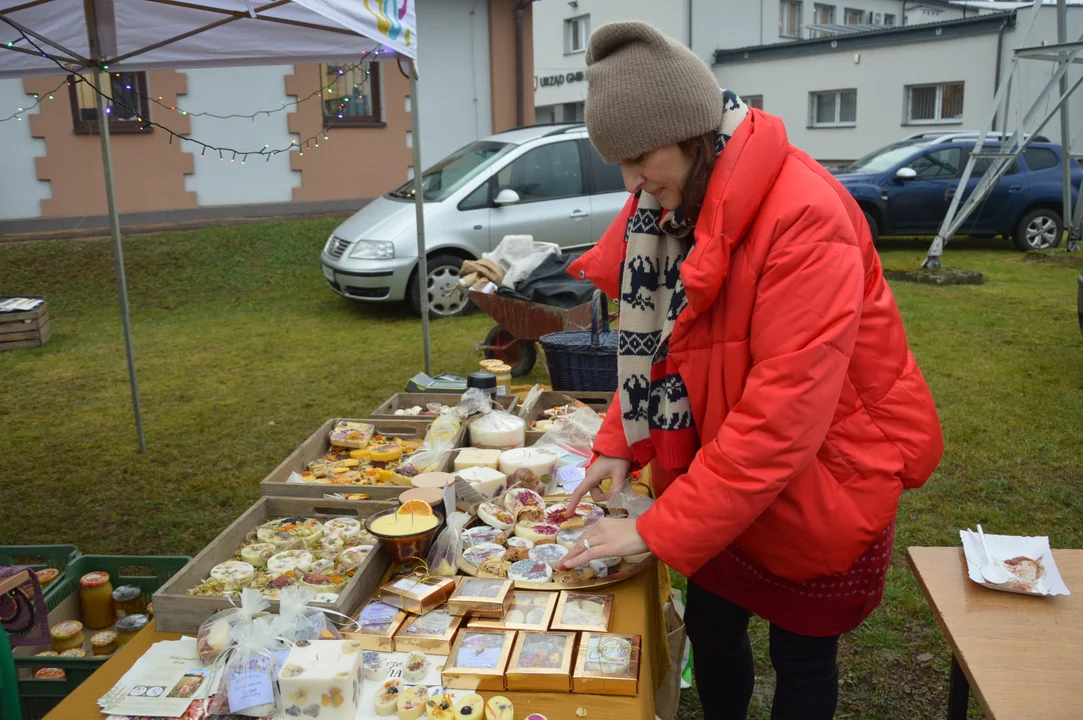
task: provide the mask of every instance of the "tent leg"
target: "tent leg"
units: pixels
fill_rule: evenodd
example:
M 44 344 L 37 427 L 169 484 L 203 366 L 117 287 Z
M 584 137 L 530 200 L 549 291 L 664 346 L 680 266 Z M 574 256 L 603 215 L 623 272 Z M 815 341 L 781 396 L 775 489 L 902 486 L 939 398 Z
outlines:
M 99 70 L 96 74 L 96 81 L 101 92 L 96 94 L 98 124 L 101 146 L 106 195 L 112 235 L 116 274 L 131 391 L 134 414 L 138 438 L 139 452 L 144 453 L 146 449 L 141 413 L 141 409 L 130 323 L 130 317 L 119 218 L 116 202 L 111 149 L 111 141 L 103 93 L 107 92 L 110 86 L 108 74 Z
M 426 374 L 432 375 L 430 339 L 428 294 L 427 279 L 428 275 L 424 223 L 424 210 L 422 188 L 422 173 L 420 149 L 420 129 L 416 66 L 411 62 L 410 85 L 414 182 L 417 235 L 418 269 L 418 284 L 423 335 L 424 355 L 424 369 Z

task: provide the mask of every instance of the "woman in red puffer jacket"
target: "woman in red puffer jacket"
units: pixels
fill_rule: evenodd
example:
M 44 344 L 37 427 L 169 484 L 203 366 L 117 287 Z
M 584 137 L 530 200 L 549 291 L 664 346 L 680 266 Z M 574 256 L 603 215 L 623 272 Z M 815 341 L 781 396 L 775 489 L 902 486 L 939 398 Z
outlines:
M 900 494 L 923 484 L 941 460 L 943 441 L 933 399 L 909 349 L 897 305 L 886 282 L 862 212 L 850 196 L 819 164 L 789 144 L 781 120 L 745 106 L 733 92 L 721 91 L 709 69 L 687 49 L 642 23 L 605 24 L 592 35 L 588 53 L 586 123 L 592 141 L 607 162 L 619 162 L 631 199 L 595 248 L 570 268 L 621 302 L 617 396 L 594 445 L 595 459 L 573 502 L 608 478 L 619 488 L 632 469 L 650 465 L 658 499 L 638 520 L 604 520 L 590 527 L 563 563 L 571 568 L 594 558 L 650 552 L 689 579 L 686 621 L 706 720 L 745 718 L 755 680 L 746 625 L 753 613 L 771 622 L 771 658 L 778 676 L 772 718 L 833 718 L 838 694 L 837 636 L 857 627 L 881 601 Z

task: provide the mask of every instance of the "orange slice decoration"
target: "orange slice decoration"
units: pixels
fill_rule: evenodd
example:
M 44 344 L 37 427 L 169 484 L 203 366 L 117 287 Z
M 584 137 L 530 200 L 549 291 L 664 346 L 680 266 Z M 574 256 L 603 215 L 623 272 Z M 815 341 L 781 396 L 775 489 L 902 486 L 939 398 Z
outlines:
M 397 510 L 397 514 L 401 515 L 430 516 L 434 515 L 432 507 L 424 501 L 415 499 L 406 502 Z

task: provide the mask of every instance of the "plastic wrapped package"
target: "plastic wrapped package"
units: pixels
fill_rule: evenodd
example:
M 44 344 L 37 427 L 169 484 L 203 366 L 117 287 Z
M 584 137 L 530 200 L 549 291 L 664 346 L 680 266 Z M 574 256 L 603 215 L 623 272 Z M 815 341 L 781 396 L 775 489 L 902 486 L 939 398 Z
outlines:
M 430 427 L 420 448 L 401 464 L 396 473 L 407 477 L 413 477 L 424 473 L 438 471 L 441 463 L 446 456 L 455 447 L 455 440 L 467 415 L 465 410 L 460 405 L 453 408 L 444 407 Z
M 636 519 L 649 510 L 653 503 L 653 499 L 645 495 L 637 495 L 629 482 L 625 482 L 620 489 L 611 493 L 607 505 L 611 513 L 615 510 L 626 510 L 629 518 Z
M 553 445 L 570 449 L 581 454 L 585 453 L 589 455 L 595 439 L 600 431 L 603 421 L 601 416 L 591 408 L 583 406 L 559 421 L 539 439 L 535 446 Z
M 279 594 L 279 615 L 273 618 L 272 623 L 277 637 L 288 642 L 341 639 L 341 634 L 321 609 L 307 606 L 316 596 L 315 591 L 303 586 L 293 586 L 283 589 Z
M 353 448 L 358 449 L 367 447 L 375 432 L 375 428 L 372 424 L 358 422 L 338 421 L 330 433 L 329 438 L 331 446 Z
M 457 575 L 458 559 L 462 551 L 462 532 L 470 518 L 469 514 L 462 512 L 451 512 L 448 516 L 446 525 L 437 538 L 430 551 L 426 560 L 426 564 L 432 574 L 451 577 Z
M 241 593 L 240 606 L 214 614 L 202 623 L 197 634 L 197 651 L 201 661 L 208 664 L 213 662 L 230 647 L 236 629 L 253 623 L 255 619 L 265 614 L 270 602 L 260 592 L 246 587 Z
M 233 638 L 235 643 L 223 664 L 221 677 L 215 698 L 209 711 L 214 715 L 226 715 L 231 714 L 249 717 L 266 717 L 274 714 L 278 701 L 278 685 L 276 681 L 280 668 L 277 654 L 282 649 L 271 618 L 263 617 L 235 629 Z
M 525 443 L 526 421 L 501 409 L 494 409 L 488 396 L 480 389 L 472 388 L 463 395 L 459 407 L 468 409 L 470 414 L 481 413 L 483 416 L 473 421 L 469 427 L 470 443 L 473 447 L 505 450 L 523 447 Z
M 504 271 L 504 276 L 500 284 L 506 287 L 513 288 L 528 276 L 550 256 L 561 257 L 561 248 L 554 243 L 536 242 L 532 235 L 506 235 L 492 252 L 483 254 L 483 258 L 496 262 Z

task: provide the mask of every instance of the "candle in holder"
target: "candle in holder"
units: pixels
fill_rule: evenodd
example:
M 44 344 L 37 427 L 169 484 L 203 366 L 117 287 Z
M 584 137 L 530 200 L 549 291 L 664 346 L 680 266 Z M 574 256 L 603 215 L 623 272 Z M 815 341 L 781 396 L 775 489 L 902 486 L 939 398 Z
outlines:
M 505 451 L 501 454 L 499 463 L 501 472 L 510 475 L 516 471 L 522 469 L 530 470 L 539 478 L 552 475 L 555 469 L 558 458 L 556 454 L 548 450 L 540 448 L 519 448 Z

